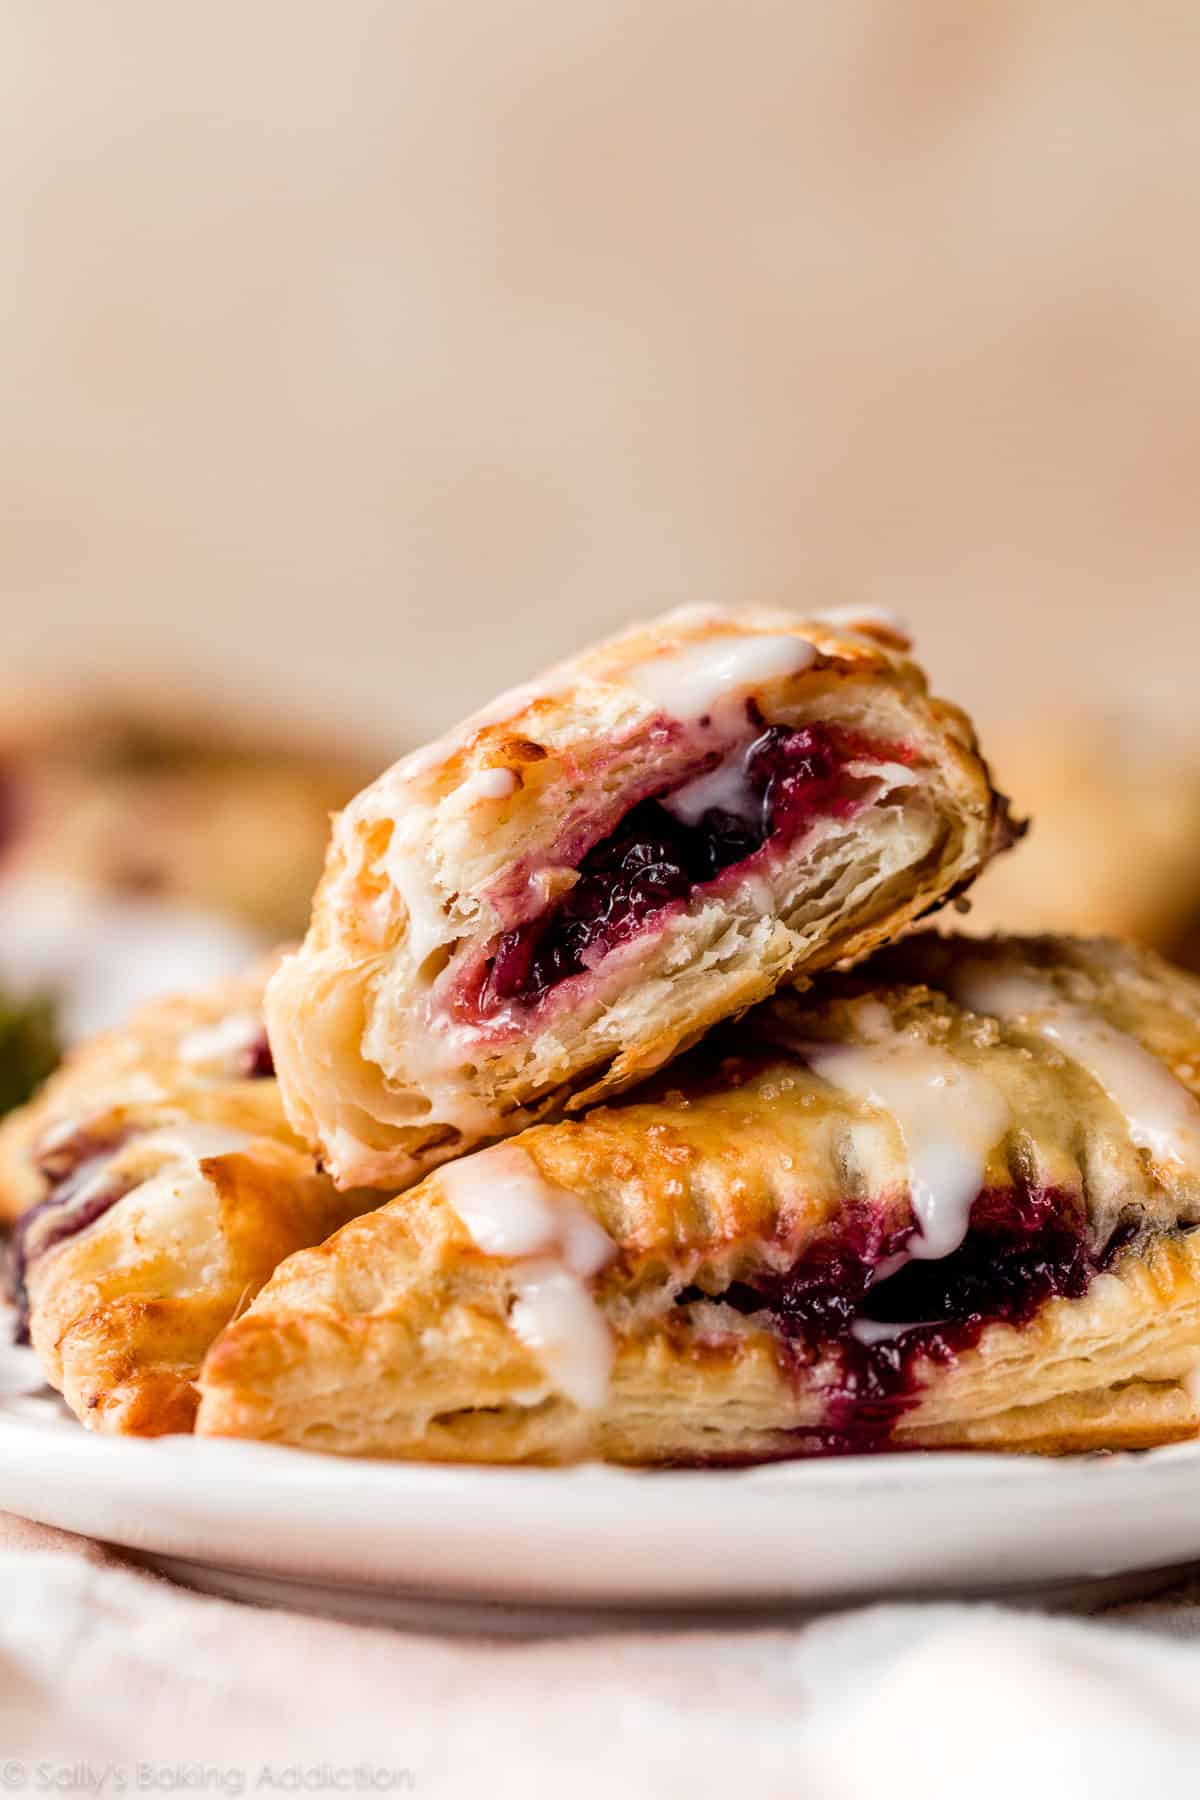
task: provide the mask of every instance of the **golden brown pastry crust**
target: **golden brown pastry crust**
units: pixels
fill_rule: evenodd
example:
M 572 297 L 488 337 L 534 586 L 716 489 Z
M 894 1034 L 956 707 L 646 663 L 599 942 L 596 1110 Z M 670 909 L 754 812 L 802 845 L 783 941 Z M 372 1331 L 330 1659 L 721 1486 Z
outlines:
M 381 777 L 339 817 L 306 942 L 271 984 L 267 1010 L 288 1114 L 338 1180 L 398 1188 L 463 1150 L 615 1094 L 663 1065 L 717 1022 L 821 967 L 861 956 L 970 881 L 1010 830 L 965 716 L 929 694 L 904 640 L 878 623 L 845 629 L 765 610 L 731 614 L 695 609 L 637 628 L 559 668 Z M 578 880 L 579 859 L 648 796 L 673 796 L 705 770 L 731 767 L 766 726 L 832 729 L 847 749 L 842 797 L 795 837 L 694 886 L 613 948 L 582 952 L 579 970 L 530 1003 L 518 996 L 488 1014 L 479 1005 L 505 934 L 547 917 Z M 723 699 L 697 699 L 719 657 L 742 663 Z
M 285 1257 L 319 1241 L 370 1200 L 335 1191 L 287 1127 L 274 1078 L 265 1074 L 261 1006 L 266 967 L 246 979 L 201 996 L 158 1002 L 140 1011 L 125 1028 L 78 1050 L 34 1102 L 0 1126 L 0 1190 L 8 1216 L 32 1206 L 14 1240 L 32 1342 L 48 1379 L 87 1426 L 106 1432 L 150 1435 L 190 1429 L 197 1402 L 194 1381 L 207 1347 Z M 95 1220 L 72 1232 L 67 1217 L 86 1219 L 98 1208 Z
M 824 977 L 808 996 L 781 995 L 636 1096 L 459 1162 L 281 1266 L 246 1313 L 216 1341 L 203 1369 L 198 1430 L 358 1455 L 457 1461 L 741 1462 L 832 1449 L 945 1447 L 1061 1451 L 1144 1447 L 1194 1433 L 1200 1425 L 1194 1378 L 1200 1354 L 1200 1157 L 1154 1147 L 1098 1076 L 1043 1035 L 1033 1014 L 1004 1019 L 957 1004 L 948 991 L 988 973 L 1047 983 L 1056 999 L 1122 1037 L 1134 1075 L 1165 1079 L 1187 1123 L 1200 1090 L 1200 985 L 1147 954 L 1111 944 L 1044 940 L 979 943 L 919 935 L 856 974 Z M 964 1083 L 947 1104 L 971 1106 L 977 1080 L 1003 1109 L 1003 1126 L 980 1159 L 979 1197 L 959 1260 L 911 1262 L 889 1280 L 957 1280 L 971 1304 L 941 1329 L 899 1331 L 894 1355 L 861 1348 L 836 1304 L 847 1294 L 856 1325 L 870 1314 L 860 1276 L 914 1241 L 913 1149 L 888 1108 L 844 1090 L 809 1065 L 833 1044 L 943 1058 Z M 535 1335 L 519 1328 L 522 1258 L 481 1249 L 471 1206 L 486 1208 L 515 1155 L 552 1197 L 565 1195 L 611 1238 L 613 1257 L 584 1284 L 612 1340 L 612 1372 L 599 1404 L 570 1399 Z M 945 1128 L 952 1148 L 965 1141 L 958 1120 Z
M 301 1148 L 286 1122 L 276 1082 L 250 1073 L 254 1051 L 269 1056 L 262 1016 L 264 986 L 278 964 L 278 953 L 265 958 L 244 976 L 197 994 L 174 995 L 144 1005 L 120 1028 L 100 1035 L 73 1049 L 33 1102 L 0 1124 L 0 1220 L 11 1222 L 45 1195 L 35 1148 L 47 1134 L 72 1120 L 99 1135 L 118 1131 L 127 1119 L 146 1126 L 180 1116 L 272 1137 Z M 245 1028 L 231 1033 L 225 1056 L 217 1048 L 206 1053 L 202 1036 L 229 1023 Z

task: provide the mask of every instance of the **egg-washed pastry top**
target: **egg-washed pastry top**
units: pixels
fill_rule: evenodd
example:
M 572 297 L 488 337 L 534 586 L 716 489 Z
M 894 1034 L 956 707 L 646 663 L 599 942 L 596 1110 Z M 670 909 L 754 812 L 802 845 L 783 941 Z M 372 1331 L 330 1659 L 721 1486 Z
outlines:
M 195 1379 L 206 1348 L 286 1255 L 319 1241 L 375 1197 L 338 1192 L 316 1169 L 284 1119 L 261 1013 L 267 964 L 244 979 L 198 996 L 159 1001 L 135 1014 L 128 1026 L 76 1050 L 35 1101 L 0 1126 L 0 1205 L 15 1223 L 9 1250 L 10 1284 L 20 1335 L 30 1337 L 47 1376 L 89 1428 L 151 1434 L 189 1429 L 196 1406 Z
M 780 994 L 627 1099 L 463 1158 L 279 1269 L 251 1307 L 214 1345 L 203 1370 L 198 1430 L 370 1456 L 500 1462 L 601 1458 L 630 1463 L 724 1464 L 829 1453 L 942 1446 L 1057 1451 L 1147 1446 L 1196 1432 L 1200 1388 L 1200 984 L 1149 954 L 1104 941 L 943 939 L 928 933 L 887 951 L 856 973 L 823 976 L 807 995 Z
M 1010 830 L 964 714 L 931 697 L 904 640 L 880 622 L 835 625 L 779 612 L 690 609 L 628 632 L 500 700 L 443 740 L 401 762 L 358 796 L 337 821 L 307 940 L 273 980 L 266 1007 L 288 1114 L 338 1181 L 398 1187 L 473 1146 L 610 1095 L 659 1068 L 716 1022 L 821 966 L 859 956 L 968 883 Z

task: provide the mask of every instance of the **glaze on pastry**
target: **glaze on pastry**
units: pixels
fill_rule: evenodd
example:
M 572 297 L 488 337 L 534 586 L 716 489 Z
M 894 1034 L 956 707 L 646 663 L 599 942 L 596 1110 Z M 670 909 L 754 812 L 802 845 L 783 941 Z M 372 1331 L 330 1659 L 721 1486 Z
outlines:
M 1200 1420 L 1200 985 L 1151 955 L 1105 941 L 944 939 L 914 937 L 855 973 L 824 975 L 807 995 L 780 994 L 629 1098 L 466 1157 L 280 1267 L 252 1306 L 212 1347 L 202 1378 L 198 1430 L 368 1456 L 435 1460 L 719 1464 L 886 1448 L 950 1447 L 1053 1452 L 1143 1447 L 1194 1434 Z
M 876 622 L 849 629 L 768 611 L 726 614 L 696 609 L 629 632 L 498 701 L 451 736 L 397 765 L 358 797 L 338 819 L 308 938 L 271 984 L 267 1014 L 289 1116 L 337 1180 L 397 1188 L 471 1147 L 610 1096 L 660 1067 L 715 1023 L 768 996 L 781 982 L 864 953 L 964 886 L 1007 836 L 1007 821 L 963 714 L 930 696 L 902 638 Z
M 27 1331 L 47 1376 L 87 1427 L 107 1432 L 153 1434 L 190 1429 L 196 1405 L 195 1379 L 206 1348 L 288 1254 L 321 1240 L 371 1199 L 336 1191 L 289 1130 L 282 1110 L 260 1011 L 265 971 L 199 998 L 157 1002 L 137 1013 L 126 1030 L 109 1034 L 75 1053 L 32 1104 L 0 1126 L 0 1199 L 9 1218 L 19 1213 L 10 1248 L 10 1272 L 22 1335 Z

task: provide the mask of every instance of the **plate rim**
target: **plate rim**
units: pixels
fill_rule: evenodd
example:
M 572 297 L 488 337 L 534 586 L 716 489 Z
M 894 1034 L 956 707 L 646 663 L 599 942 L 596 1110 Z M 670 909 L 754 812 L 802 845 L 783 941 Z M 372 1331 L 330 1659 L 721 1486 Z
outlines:
M 0 1398 L 0 1507 L 134 1552 L 209 1568 L 494 1605 L 725 1608 L 842 1603 L 889 1592 L 1007 1591 L 1107 1579 L 1200 1559 L 1200 1440 L 1151 1451 L 1055 1459 L 947 1451 L 810 1459 L 740 1469 L 652 1470 L 589 1464 L 552 1468 L 403 1463 L 339 1457 L 280 1445 L 180 1436 L 135 1440 L 90 1433 L 39 1398 Z M 944 1582 L 938 1579 L 937 1530 L 948 1533 Z M 1146 1503 L 1172 1526 L 1164 1538 L 1145 1520 Z M 480 1528 L 489 1532 L 500 1566 L 480 1554 Z M 793 1544 L 772 1575 L 771 1556 Z

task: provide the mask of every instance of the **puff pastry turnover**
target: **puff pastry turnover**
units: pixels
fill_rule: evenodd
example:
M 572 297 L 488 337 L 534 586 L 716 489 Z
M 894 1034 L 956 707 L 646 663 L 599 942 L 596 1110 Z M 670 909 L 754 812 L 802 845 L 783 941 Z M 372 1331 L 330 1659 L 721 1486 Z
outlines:
M 102 1431 L 153 1434 L 190 1429 L 196 1405 L 195 1378 L 207 1347 L 286 1255 L 320 1241 L 369 1200 L 335 1190 L 286 1126 L 261 1017 L 263 972 L 199 998 L 162 1001 L 140 1011 L 124 1031 L 109 1034 L 78 1051 L 31 1104 L 0 1127 L 0 1193 L 8 1216 L 20 1211 L 10 1250 L 10 1271 L 20 1316 L 47 1375 L 86 1426 Z
M 843 628 L 766 610 L 728 615 L 701 609 L 678 613 L 617 638 L 499 701 L 444 740 L 394 766 L 339 816 L 306 944 L 285 963 L 268 992 L 268 1017 L 288 1114 L 339 1182 L 398 1187 L 469 1148 L 611 1095 L 660 1067 L 715 1023 L 768 996 L 782 981 L 864 953 L 968 883 L 1009 831 L 965 716 L 930 696 L 904 640 L 878 622 Z
M 191 716 L 144 695 L 123 701 L 0 703 L 0 767 L 5 805 L 0 812 L 3 884 L 34 893 L 58 886 L 117 897 L 131 896 L 205 909 L 243 922 L 269 941 L 303 932 L 327 842 L 329 813 L 350 798 L 368 774 L 361 761 L 315 744 L 298 747 L 217 714 Z
M 879 1448 L 953 1447 L 1056 1452 L 1153 1445 L 1197 1431 L 1200 1315 L 1200 984 L 1153 956 L 1105 941 L 944 939 L 925 933 L 884 954 L 858 973 L 825 975 L 805 996 L 785 992 L 719 1033 L 640 1094 L 466 1157 L 280 1267 L 250 1308 L 211 1348 L 202 1377 L 198 1431 L 377 1457 L 552 1463 L 592 1456 L 633 1464 L 720 1464 Z

